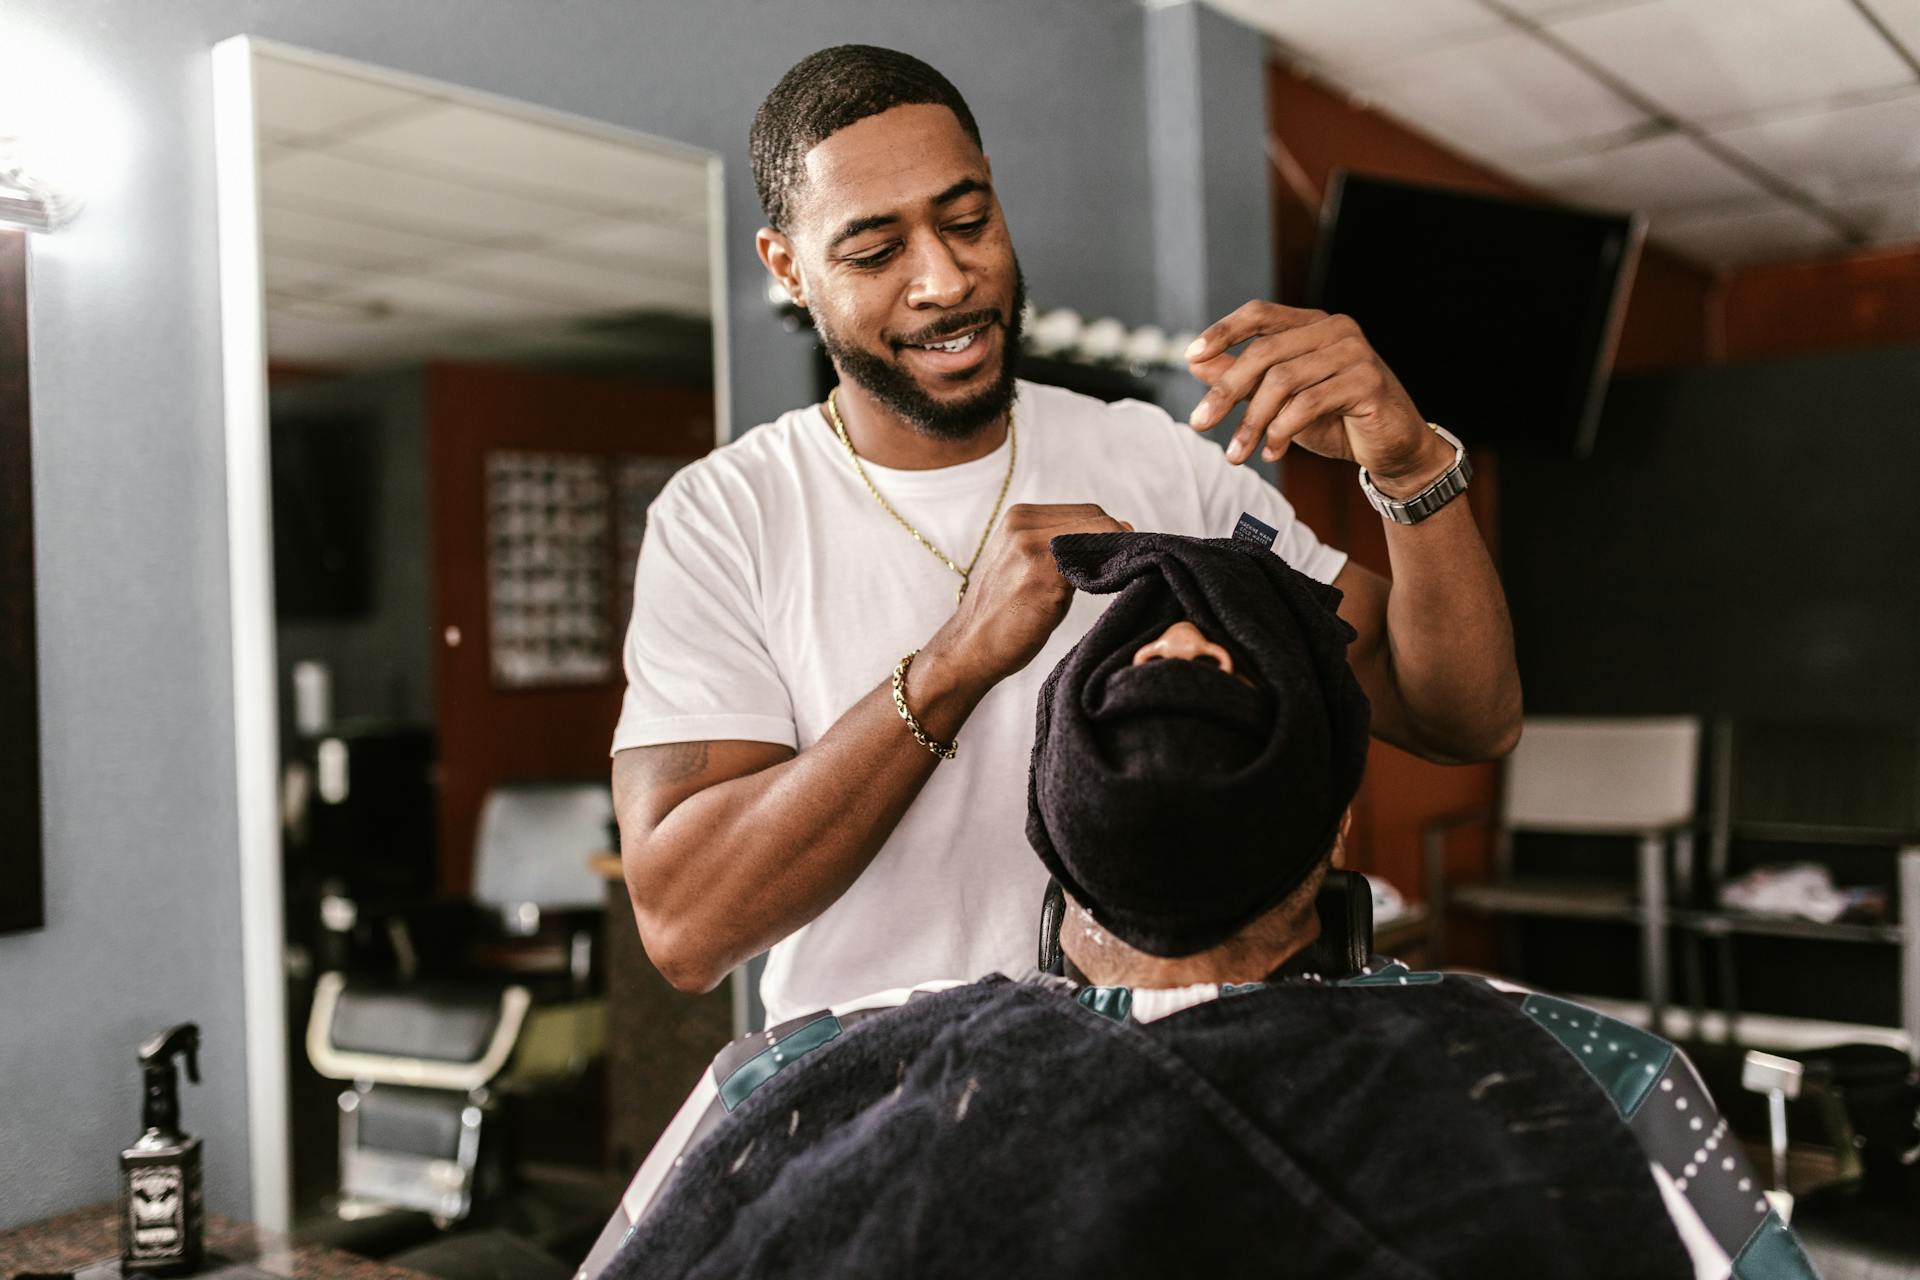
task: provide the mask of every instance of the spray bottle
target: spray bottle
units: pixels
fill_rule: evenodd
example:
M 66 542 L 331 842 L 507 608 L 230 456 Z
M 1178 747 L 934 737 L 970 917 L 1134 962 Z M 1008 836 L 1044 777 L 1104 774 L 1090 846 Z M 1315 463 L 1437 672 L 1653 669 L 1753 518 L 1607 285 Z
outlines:
M 198 1026 L 187 1022 L 170 1028 L 142 1044 L 138 1055 L 143 1073 L 143 1135 L 121 1155 L 122 1183 L 122 1269 L 156 1275 L 180 1275 L 196 1270 L 204 1254 L 200 1140 L 180 1130 L 176 1057 L 184 1055 L 190 1081 L 200 1083 L 197 1059 L 199 1036 Z

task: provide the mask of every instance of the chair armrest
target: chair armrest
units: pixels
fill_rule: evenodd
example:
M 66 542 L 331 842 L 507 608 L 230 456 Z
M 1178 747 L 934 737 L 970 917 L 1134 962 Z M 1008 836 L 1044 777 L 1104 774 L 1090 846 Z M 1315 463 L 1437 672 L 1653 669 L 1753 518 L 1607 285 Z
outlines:
M 306 1034 L 307 1055 L 316 1072 L 327 1078 L 467 1091 L 485 1086 L 508 1065 L 526 1019 L 530 998 L 525 988 L 514 984 L 495 991 L 423 987 L 385 988 L 376 986 L 349 991 L 346 975 L 330 971 L 318 979 Z

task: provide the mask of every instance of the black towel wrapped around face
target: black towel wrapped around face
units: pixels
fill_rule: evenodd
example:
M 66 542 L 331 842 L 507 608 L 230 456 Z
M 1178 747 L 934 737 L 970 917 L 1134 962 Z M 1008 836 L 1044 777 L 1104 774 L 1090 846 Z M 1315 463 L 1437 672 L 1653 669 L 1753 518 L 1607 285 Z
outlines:
M 1050 545 L 1062 575 L 1079 590 L 1116 596 L 1094 625 L 1049 674 L 1038 697 L 1026 830 L 1031 845 L 1068 893 L 1119 939 L 1149 954 L 1180 957 L 1222 943 L 1297 887 L 1328 852 L 1364 770 L 1370 708 L 1345 659 L 1354 631 L 1334 612 L 1342 593 L 1299 573 L 1266 546 L 1242 539 L 1206 539 L 1159 533 L 1098 533 L 1055 536 Z M 1204 660 L 1161 659 L 1133 667 L 1134 652 L 1183 619 L 1226 650 L 1249 686 Z

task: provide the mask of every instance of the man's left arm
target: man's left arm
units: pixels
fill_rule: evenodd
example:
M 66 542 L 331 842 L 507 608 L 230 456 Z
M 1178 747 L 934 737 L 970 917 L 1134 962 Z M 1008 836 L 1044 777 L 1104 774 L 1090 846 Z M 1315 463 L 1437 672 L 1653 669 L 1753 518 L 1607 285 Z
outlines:
M 1456 500 L 1415 525 L 1386 524 L 1391 579 L 1349 562 L 1334 581 L 1344 594 L 1339 612 L 1358 632 L 1349 659 L 1373 706 L 1374 733 L 1427 759 L 1453 763 L 1504 756 L 1520 735 L 1521 693 L 1505 599 L 1494 567 L 1466 503 Z M 1189 418 L 1196 431 L 1210 429 L 1242 400 L 1249 406 L 1226 451 L 1230 464 L 1244 463 L 1258 446 L 1274 461 L 1294 442 L 1322 455 L 1350 460 L 1366 468 L 1375 487 L 1390 499 L 1411 499 L 1452 467 L 1455 451 L 1427 425 L 1398 381 L 1349 317 L 1254 301 L 1205 330 L 1186 355 L 1192 372 L 1211 388 Z

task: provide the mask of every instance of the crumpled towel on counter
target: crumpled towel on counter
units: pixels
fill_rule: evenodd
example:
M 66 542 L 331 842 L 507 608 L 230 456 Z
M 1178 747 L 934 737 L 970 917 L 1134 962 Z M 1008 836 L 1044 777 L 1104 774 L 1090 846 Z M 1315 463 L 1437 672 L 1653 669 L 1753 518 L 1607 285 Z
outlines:
M 1840 888 L 1835 885 L 1830 869 L 1819 863 L 1806 862 L 1760 866 L 1721 887 L 1720 902 L 1725 907 L 1758 915 L 1801 918 L 1828 924 L 1849 915 L 1877 918 L 1884 915 L 1886 897 L 1881 889 L 1870 887 Z

